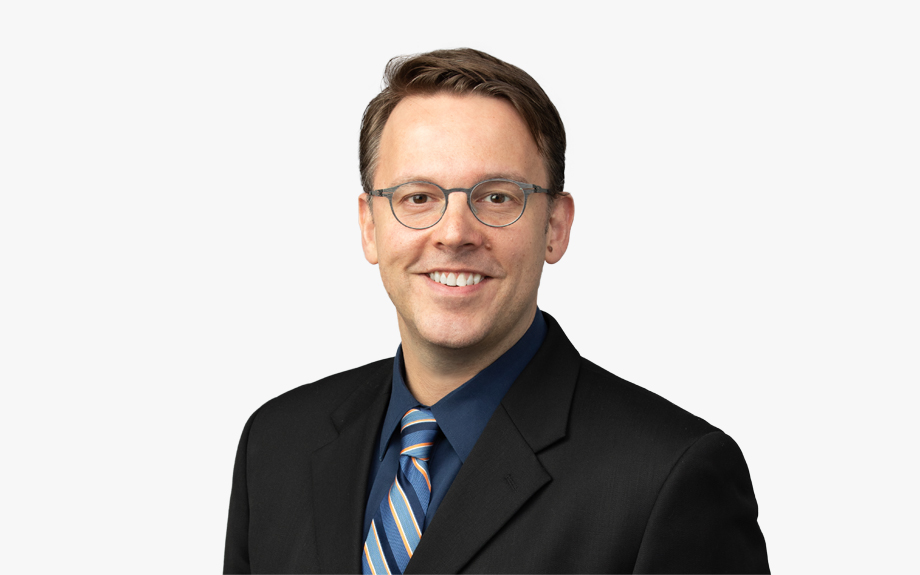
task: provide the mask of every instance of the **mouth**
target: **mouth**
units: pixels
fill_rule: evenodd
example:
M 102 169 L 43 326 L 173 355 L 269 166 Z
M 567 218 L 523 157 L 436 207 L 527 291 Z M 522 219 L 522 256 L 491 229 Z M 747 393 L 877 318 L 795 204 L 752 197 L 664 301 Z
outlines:
M 436 271 L 428 274 L 429 278 L 434 281 L 450 287 L 459 287 L 475 285 L 479 283 L 487 277 L 478 273 L 470 272 L 442 272 Z

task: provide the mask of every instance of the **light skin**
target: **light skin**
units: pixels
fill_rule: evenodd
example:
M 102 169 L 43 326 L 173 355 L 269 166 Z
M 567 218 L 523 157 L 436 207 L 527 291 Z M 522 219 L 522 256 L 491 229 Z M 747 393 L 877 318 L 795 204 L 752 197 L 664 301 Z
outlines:
M 471 212 L 462 193 L 452 193 L 441 222 L 423 231 L 406 228 L 393 217 L 387 198 L 376 198 L 370 205 L 363 194 L 359 199 L 359 217 L 365 256 L 371 264 L 378 264 L 383 284 L 396 309 L 409 390 L 422 404 L 432 405 L 484 369 L 514 345 L 528 329 L 536 312 L 538 288 L 544 262 L 552 264 L 560 260 L 567 248 L 575 210 L 571 195 L 558 197 L 548 215 L 546 194 L 532 194 L 522 218 L 507 228 L 491 228 L 479 222 Z M 488 178 L 501 177 L 545 187 L 549 186 L 544 162 L 524 121 L 507 101 L 486 96 L 439 94 L 407 97 L 395 107 L 382 132 L 374 189 L 386 188 L 410 181 L 427 180 L 445 188 L 470 187 Z M 478 284 L 451 288 L 429 278 L 431 272 L 478 273 L 484 277 Z

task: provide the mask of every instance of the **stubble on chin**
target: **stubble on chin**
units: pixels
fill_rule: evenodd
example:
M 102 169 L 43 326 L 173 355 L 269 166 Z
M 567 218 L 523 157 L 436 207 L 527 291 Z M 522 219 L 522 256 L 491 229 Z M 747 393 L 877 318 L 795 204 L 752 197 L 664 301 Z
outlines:
M 408 335 L 416 345 L 429 348 L 458 351 L 464 349 L 478 347 L 486 338 L 488 330 L 481 323 L 470 318 L 457 318 L 437 317 L 442 314 L 427 313 L 419 311 L 413 321 L 408 321 L 399 313 L 400 329 L 404 341 Z

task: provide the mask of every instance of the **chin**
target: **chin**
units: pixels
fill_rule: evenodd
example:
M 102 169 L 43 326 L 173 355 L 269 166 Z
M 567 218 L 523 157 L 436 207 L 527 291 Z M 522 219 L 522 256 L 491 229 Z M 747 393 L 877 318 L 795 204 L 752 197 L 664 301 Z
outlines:
M 489 328 L 472 321 L 458 321 L 454 319 L 440 318 L 433 321 L 424 321 L 417 324 L 417 332 L 421 339 L 431 344 L 448 349 L 461 349 L 473 347 L 482 342 L 489 332 Z

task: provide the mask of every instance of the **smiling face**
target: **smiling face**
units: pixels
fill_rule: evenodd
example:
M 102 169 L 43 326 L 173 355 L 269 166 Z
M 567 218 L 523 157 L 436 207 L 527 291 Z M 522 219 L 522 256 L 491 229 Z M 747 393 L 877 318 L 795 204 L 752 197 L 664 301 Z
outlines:
M 393 217 L 387 198 L 375 198 L 370 208 L 363 198 L 359 201 L 364 252 L 369 262 L 379 265 L 383 284 L 396 308 L 404 351 L 409 348 L 471 349 L 497 357 L 517 341 L 529 327 L 536 309 L 537 293 L 544 261 L 555 264 L 565 251 L 572 219 L 571 197 L 559 197 L 547 222 L 547 195 L 533 194 L 521 219 L 505 228 L 491 228 L 478 221 L 470 210 L 463 193 L 452 193 L 442 221 L 424 231 L 406 228 Z M 525 123 L 509 103 L 496 97 L 440 94 L 428 96 L 411 96 L 396 105 L 382 132 L 374 184 L 376 190 L 423 179 L 446 188 L 469 188 L 488 178 L 505 178 L 543 186 L 548 184 L 543 160 Z

